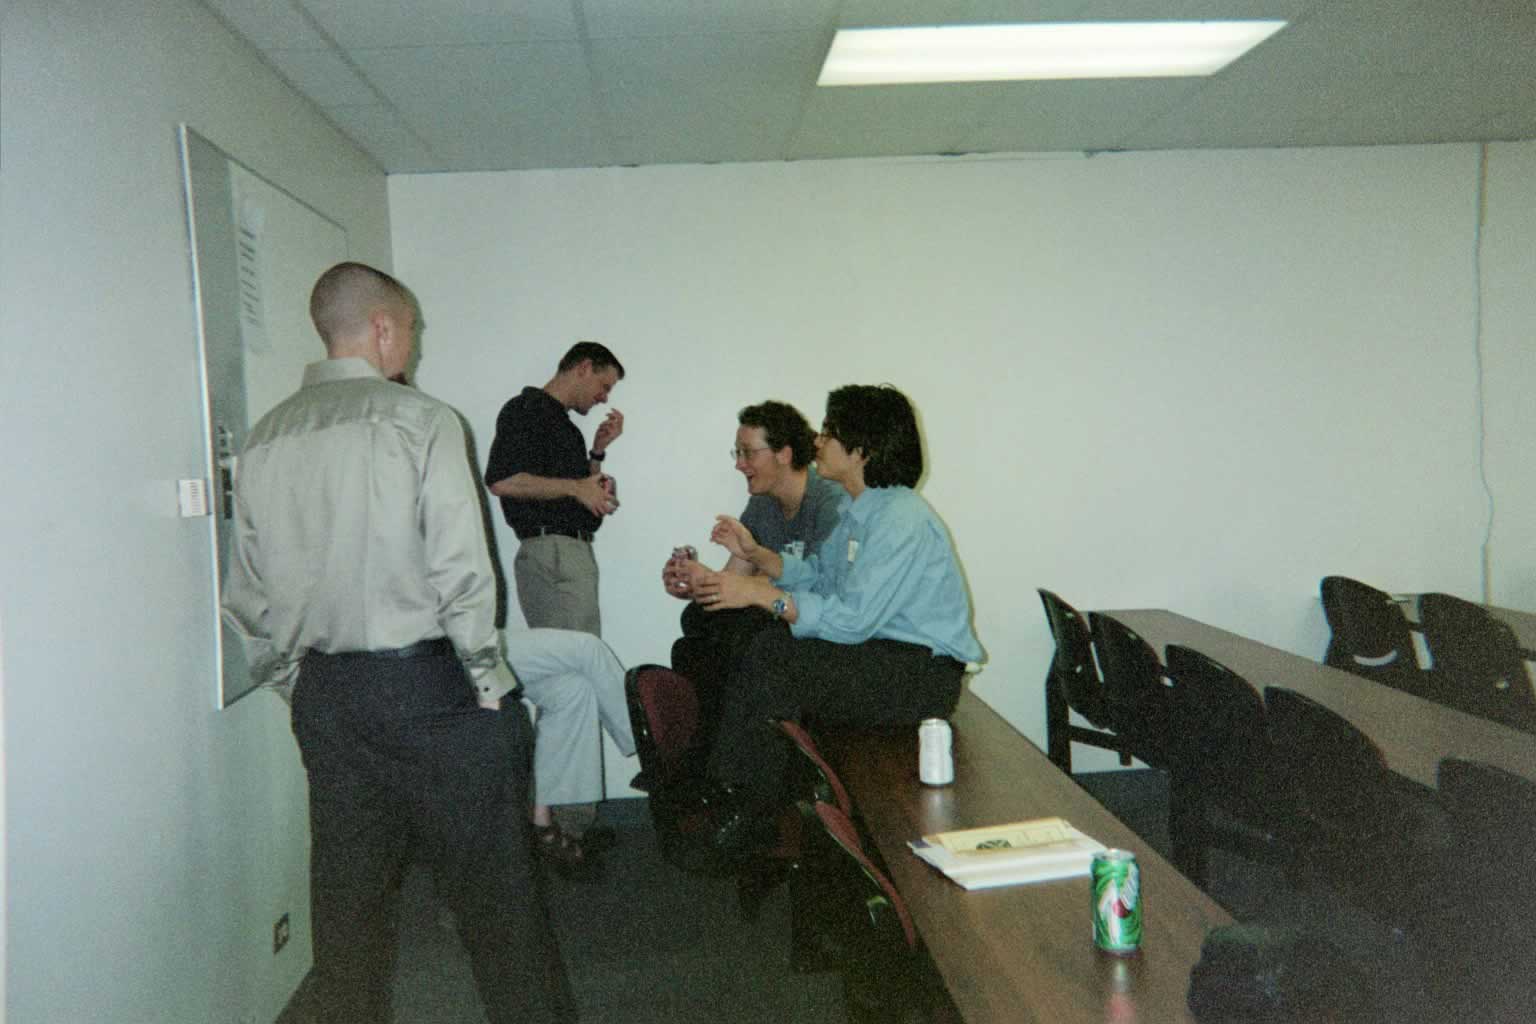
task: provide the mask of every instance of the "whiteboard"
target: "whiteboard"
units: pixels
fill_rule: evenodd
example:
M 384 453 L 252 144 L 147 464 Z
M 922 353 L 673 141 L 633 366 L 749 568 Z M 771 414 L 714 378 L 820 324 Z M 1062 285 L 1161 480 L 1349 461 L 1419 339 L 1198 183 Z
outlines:
M 197 347 L 202 378 L 208 479 L 210 564 L 213 584 L 209 626 L 214 639 L 215 706 L 226 707 L 254 689 L 238 637 L 222 625 L 218 603 L 229 553 L 233 481 L 249 427 L 300 386 L 304 366 L 325 354 L 308 316 L 308 295 L 323 271 L 347 258 L 347 232 L 337 223 L 239 163 L 186 125 L 180 128 L 190 247 L 193 295 L 197 316 Z

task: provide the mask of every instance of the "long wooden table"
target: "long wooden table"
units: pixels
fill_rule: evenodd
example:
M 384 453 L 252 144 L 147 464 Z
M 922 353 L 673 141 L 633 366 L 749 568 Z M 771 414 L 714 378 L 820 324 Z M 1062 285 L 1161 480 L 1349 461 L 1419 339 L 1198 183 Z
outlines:
M 1186 645 L 1224 664 L 1262 692 L 1265 686 L 1285 687 L 1312 698 L 1347 719 L 1376 743 L 1390 770 L 1434 788 L 1438 763 L 1445 756 L 1479 760 L 1536 781 L 1536 736 L 1429 701 L 1355 675 L 1166 610 L 1137 609 L 1105 611 L 1141 635 L 1165 658 L 1166 644 Z
M 955 1002 L 968 1024 L 1102 1024 L 1104 1020 L 1193 1021 L 1186 1004 L 1189 975 L 1208 929 L 1232 921 L 1226 913 L 1050 762 L 1047 756 L 983 702 L 966 691 L 953 718 L 955 782 L 931 789 L 917 778 L 917 730 L 842 738 L 830 749 L 868 831 L 874 839 Z M 915 856 L 906 843 L 924 834 L 1052 816 L 1059 816 L 1108 846 L 1134 850 L 1141 865 L 1145 906 L 1143 950 L 1136 958 L 1120 959 L 1098 953 L 1093 943 L 1088 879 L 1084 878 L 967 892 Z

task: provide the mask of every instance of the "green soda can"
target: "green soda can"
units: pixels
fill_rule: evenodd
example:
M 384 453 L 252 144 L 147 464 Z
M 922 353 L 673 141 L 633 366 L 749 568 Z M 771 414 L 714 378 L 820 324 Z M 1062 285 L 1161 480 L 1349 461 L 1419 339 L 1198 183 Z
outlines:
M 1093 910 L 1093 928 L 1095 945 L 1101 950 L 1117 956 L 1131 956 L 1139 950 L 1142 939 L 1142 912 L 1139 868 L 1134 854 L 1127 850 L 1109 849 L 1095 854 L 1092 860 L 1090 873 Z

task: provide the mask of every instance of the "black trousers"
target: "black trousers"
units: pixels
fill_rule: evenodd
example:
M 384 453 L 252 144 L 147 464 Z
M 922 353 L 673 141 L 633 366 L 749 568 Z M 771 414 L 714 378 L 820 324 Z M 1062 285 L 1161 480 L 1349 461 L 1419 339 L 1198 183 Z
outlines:
M 463 666 L 452 653 L 403 660 L 364 654 L 310 655 L 303 661 L 294 695 L 292 722 L 309 780 L 311 832 L 311 911 L 316 1019 L 331 1024 L 384 1024 L 389 1021 L 401 879 L 414 857 L 431 867 L 437 892 L 454 914 L 489 1021 L 496 1024 L 568 1021 L 576 1017 L 567 980 L 532 866 L 527 820 L 533 730 L 521 701 L 507 699 L 501 712 L 479 708 Z
M 823 640 L 793 638 L 785 625 L 777 624 L 756 634 L 726 686 L 722 718 L 710 758 L 709 773 L 715 780 L 736 786 L 747 798 L 766 806 L 782 800 L 790 749 L 788 741 L 771 723 L 784 718 L 820 725 L 864 727 L 914 726 L 926 717 L 949 717 L 959 699 L 964 669 L 963 663 L 934 654 L 924 646 L 878 638 L 858 644 L 841 644 Z
M 713 744 L 721 716 L 723 698 L 729 680 L 757 633 L 778 624 L 772 613 L 756 607 L 707 612 L 698 603 L 690 602 L 681 615 L 683 637 L 673 643 L 671 650 L 672 668 L 687 677 L 693 684 L 699 709 L 698 737 L 705 747 Z

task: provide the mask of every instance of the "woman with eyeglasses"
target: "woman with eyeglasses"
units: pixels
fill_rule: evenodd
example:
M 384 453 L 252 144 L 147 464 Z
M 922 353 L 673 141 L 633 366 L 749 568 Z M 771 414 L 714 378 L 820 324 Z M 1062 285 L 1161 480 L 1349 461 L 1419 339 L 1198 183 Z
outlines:
M 719 821 L 714 842 L 724 853 L 741 855 L 771 840 L 773 815 L 780 801 L 789 748 L 768 723 L 783 718 L 846 726 L 916 725 L 924 717 L 948 717 L 958 699 L 965 665 L 984 656 L 972 628 L 969 597 L 948 532 L 928 503 L 913 490 L 923 471 L 921 443 L 913 408 L 901 392 L 890 386 L 849 385 L 829 394 L 823 427 L 816 440 L 818 472 L 847 491 L 837 526 L 816 554 L 801 558 L 764 548 L 735 518 L 720 516 L 711 538 L 761 571 L 758 575 L 720 575 L 700 584 L 696 597 L 705 610 L 756 607 L 770 611 L 784 626 L 760 632 L 745 651 L 729 681 L 708 771 L 724 791 L 714 797 L 729 810 Z

